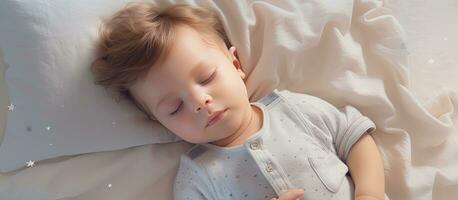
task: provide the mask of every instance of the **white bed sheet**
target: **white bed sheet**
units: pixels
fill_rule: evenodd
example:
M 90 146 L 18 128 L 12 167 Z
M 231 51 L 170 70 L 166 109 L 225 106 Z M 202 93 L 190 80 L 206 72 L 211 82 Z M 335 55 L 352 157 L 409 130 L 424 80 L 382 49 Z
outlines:
M 5 174 L 0 174 L 0 199 L 8 199 L 9 195 L 14 193 L 15 199 L 32 199 L 37 200 L 52 199 L 79 200 L 102 199 L 171 199 L 171 187 L 178 161 L 178 155 L 188 149 L 190 145 L 183 143 L 149 145 L 116 151 L 95 153 L 71 156 L 40 162 L 37 166 Z M 410 87 L 414 95 L 423 102 L 427 102 L 430 97 L 442 87 L 450 87 L 458 91 L 458 78 L 453 77 L 458 75 L 458 26 L 453 26 L 458 19 L 458 2 L 454 0 L 441 0 L 437 1 L 417 0 L 402 1 L 398 0 L 385 1 L 387 7 L 392 8 L 407 33 L 407 46 L 410 52 L 409 66 L 410 82 Z M 458 177 L 444 177 L 432 174 L 436 172 L 434 166 L 430 166 L 421 159 L 422 155 L 412 155 L 412 171 L 403 171 L 403 169 L 390 169 L 390 179 L 387 183 L 387 191 L 391 200 L 422 199 L 432 199 L 436 200 L 455 199 L 458 195 Z M 458 162 L 458 151 L 447 145 L 448 157 L 457 158 L 451 161 L 447 160 L 442 162 Z M 448 143 L 458 145 L 457 130 L 449 139 Z M 421 182 L 419 176 L 436 177 L 435 182 Z M 427 152 L 422 152 L 430 158 L 435 152 L 444 152 L 444 149 L 431 149 Z M 429 103 L 430 108 L 439 108 L 441 101 L 437 104 Z M 432 180 L 425 177 L 423 180 Z
M 423 0 L 387 0 L 385 5 L 391 9 L 406 31 L 407 39 L 407 44 L 410 52 L 409 61 L 411 88 L 414 94 L 421 99 L 426 100 L 429 96 L 440 88 L 447 87 L 458 89 L 458 57 L 458 0 L 439 0 L 435 1 Z
M 385 6 L 391 8 L 395 16 L 404 28 L 406 32 L 407 45 L 410 53 L 409 58 L 410 88 L 413 94 L 425 104 L 442 89 L 449 88 L 458 91 L 458 0 L 440 0 L 436 1 L 422 0 L 387 0 Z M 391 195 L 391 199 L 417 199 L 450 200 L 458 198 L 458 168 L 448 168 L 449 174 L 454 174 L 453 178 L 442 174 L 433 166 L 427 164 L 421 157 L 432 157 L 436 153 L 440 151 L 448 152 L 450 160 L 443 160 L 442 163 L 458 163 L 458 151 L 456 147 L 458 144 L 458 134 L 456 116 L 455 119 L 455 131 L 448 140 L 450 150 L 439 149 L 444 147 L 433 149 L 418 155 L 412 155 L 412 165 L 417 168 L 407 177 L 408 173 L 400 174 L 402 178 L 398 179 L 394 179 L 387 185 L 387 189 L 396 192 Z M 436 177 L 428 179 L 432 181 L 422 182 L 422 176 L 427 177 Z M 406 188 L 406 183 L 410 184 L 409 188 Z M 396 171 L 402 173 L 401 168 Z

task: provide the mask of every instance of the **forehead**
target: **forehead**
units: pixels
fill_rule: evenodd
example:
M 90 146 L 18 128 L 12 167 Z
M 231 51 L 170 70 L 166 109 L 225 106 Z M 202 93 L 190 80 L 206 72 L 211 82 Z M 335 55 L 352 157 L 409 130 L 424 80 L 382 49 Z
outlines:
M 145 78 L 144 82 L 149 83 L 148 85 L 156 86 L 162 88 L 167 88 L 168 85 L 160 84 L 166 82 L 174 81 L 178 82 L 188 80 L 186 79 L 194 76 L 200 67 L 201 69 L 206 62 L 213 60 L 218 50 L 216 46 L 212 46 L 207 43 L 197 31 L 187 26 L 177 26 L 172 46 L 162 62 L 152 66 Z
M 187 26 L 177 26 L 174 37 L 172 46 L 168 54 L 162 62 L 152 66 L 148 73 L 143 78 L 139 80 L 130 88 L 133 94 L 138 100 L 141 105 L 152 112 L 159 101 L 163 98 L 169 96 L 172 91 L 176 91 L 176 88 L 186 85 L 186 81 L 192 80 L 196 78 L 203 78 L 204 73 L 208 70 L 206 66 L 212 62 L 221 50 L 217 45 L 212 45 L 204 39 L 202 38 L 203 36 L 193 29 Z

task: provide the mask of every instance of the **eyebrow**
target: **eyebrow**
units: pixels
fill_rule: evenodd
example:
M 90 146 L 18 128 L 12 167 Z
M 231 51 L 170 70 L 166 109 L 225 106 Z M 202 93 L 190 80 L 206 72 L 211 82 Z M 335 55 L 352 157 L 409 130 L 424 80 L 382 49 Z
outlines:
M 203 59 L 199 61 L 194 67 L 191 71 L 190 74 L 191 76 L 195 74 L 199 71 L 201 71 L 201 69 L 205 67 L 202 66 L 206 66 L 203 64 L 206 63 L 205 59 Z M 169 93 L 164 96 L 166 97 L 164 97 L 158 102 L 154 108 L 155 112 L 156 110 L 156 113 L 159 107 L 163 102 L 164 101 L 169 98 L 172 94 L 173 93 Z

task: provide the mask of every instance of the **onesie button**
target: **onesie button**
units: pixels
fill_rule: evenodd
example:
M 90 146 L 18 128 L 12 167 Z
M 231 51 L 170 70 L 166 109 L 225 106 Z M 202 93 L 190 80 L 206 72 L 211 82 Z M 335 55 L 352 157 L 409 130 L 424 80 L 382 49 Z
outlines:
M 270 164 L 267 164 L 266 169 L 267 172 L 272 172 L 273 171 L 273 167 L 272 164 L 268 163 Z
M 250 148 L 253 150 L 258 150 L 259 148 L 259 143 L 256 141 L 250 144 Z

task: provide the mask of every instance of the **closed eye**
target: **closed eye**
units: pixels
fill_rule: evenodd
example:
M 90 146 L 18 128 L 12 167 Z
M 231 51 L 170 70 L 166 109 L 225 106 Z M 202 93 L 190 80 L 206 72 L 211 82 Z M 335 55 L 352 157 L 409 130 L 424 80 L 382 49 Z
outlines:
M 202 84 L 206 84 L 212 80 L 215 76 L 217 72 L 215 71 L 208 79 L 201 83 Z
M 213 80 L 216 75 L 217 72 L 215 71 L 210 77 L 200 84 L 206 84 Z M 176 110 L 169 115 L 174 115 L 180 111 L 183 103 L 181 101 L 180 104 Z
M 169 115 L 175 115 L 180 109 L 182 105 L 182 102 L 180 102 L 180 104 L 176 110 Z

